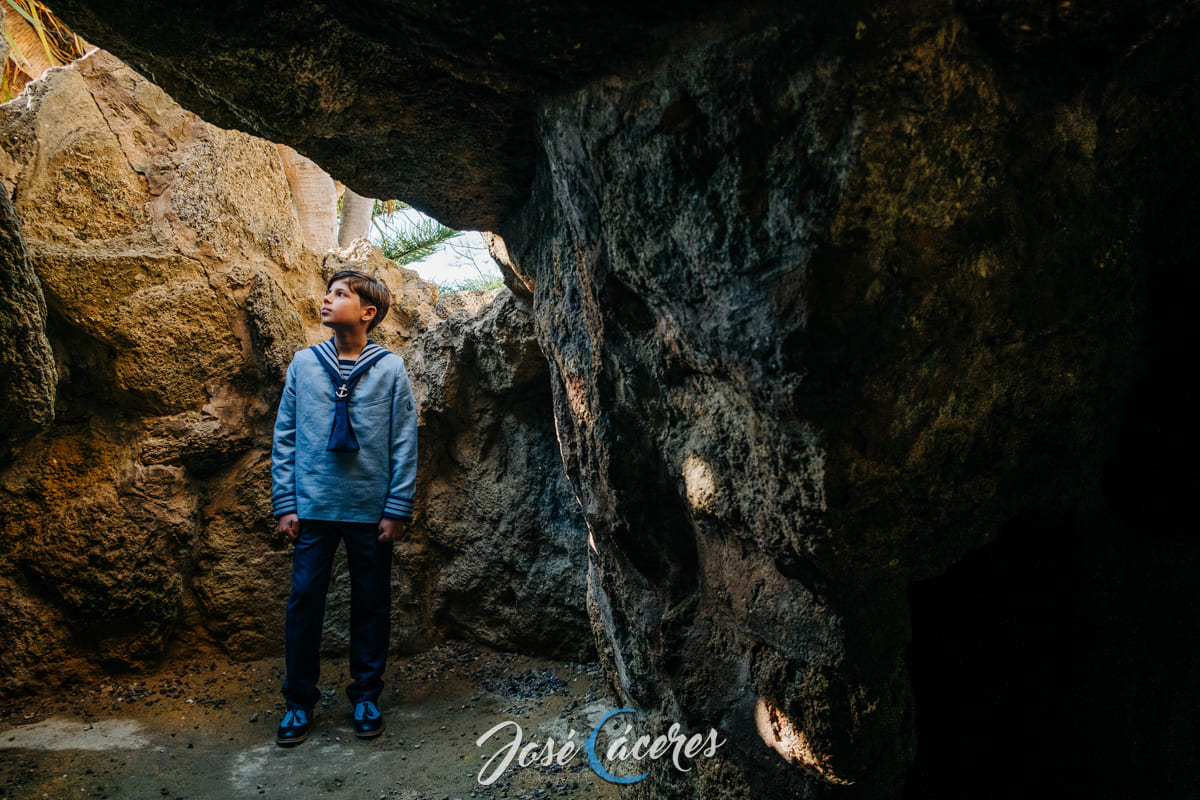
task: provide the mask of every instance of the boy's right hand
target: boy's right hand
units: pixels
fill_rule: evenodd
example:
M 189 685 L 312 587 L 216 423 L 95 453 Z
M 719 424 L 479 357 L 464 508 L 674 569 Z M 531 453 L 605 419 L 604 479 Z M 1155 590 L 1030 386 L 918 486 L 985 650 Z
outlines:
M 294 513 L 290 513 L 281 516 L 278 521 L 279 525 L 279 532 L 285 535 L 293 541 L 297 540 L 299 535 L 299 524 L 298 515 Z

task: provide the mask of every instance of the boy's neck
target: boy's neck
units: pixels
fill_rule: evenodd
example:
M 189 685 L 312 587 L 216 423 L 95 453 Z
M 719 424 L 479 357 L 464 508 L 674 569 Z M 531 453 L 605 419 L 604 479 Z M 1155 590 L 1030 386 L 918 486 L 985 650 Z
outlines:
M 356 360 L 368 342 L 367 330 L 365 326 L 356 328 L 335 330 L 333 334 L 334 342 L 339 359 Z

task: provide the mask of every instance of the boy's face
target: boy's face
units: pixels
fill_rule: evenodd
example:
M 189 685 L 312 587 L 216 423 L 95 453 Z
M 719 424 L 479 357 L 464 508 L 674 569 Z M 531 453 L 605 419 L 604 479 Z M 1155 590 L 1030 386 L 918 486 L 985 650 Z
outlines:
M 343 278 L 331 283 L 323 300 L 320 313 L 323 325 L 335 330 L 350 329 L 358 326 L 367 327 L 378 309 L 373 305 L 364 305 L 359 295 L 353 291 Z

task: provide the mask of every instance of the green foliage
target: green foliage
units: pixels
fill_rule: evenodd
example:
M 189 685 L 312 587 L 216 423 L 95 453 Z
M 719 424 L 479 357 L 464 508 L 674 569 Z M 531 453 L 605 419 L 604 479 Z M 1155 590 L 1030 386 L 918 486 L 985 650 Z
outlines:
M 378 243 L 384 255 L 400 265 L 409 265 L 427 258 L 442 248 L 449 250 L 453 261 L 474 266 L 477 276 L 456 280 L 438 282 L 439 293 L 446 294 L 467 291 L 500 289 L 504 284 L 503 277 L 495 269 L 481 268 L 480 263 L 495 265 L 477 236 L 453 230 L 426 216 L 402 201 L 383 201 L 375 200 L 372 223 L 378 237 Z
M 428 217 L 417 218 L 392 211 L 402 211 L 410 207 L 395 201 L 382 202 L 377 200 L 372 223 L 379 235 L 379 246 L 385 256 L 401 266 L 419 261 L 431 255 L 443 244 L 459 235 L 458 231 L 451 229 Z
M 400 265 L 404 265 L 419 261 L 433 254 L 440 245 L 458 235 L 457 231 L 441 225 L 435 221 L 430 221 L 418 223 L 409 228 L 391 233 L 381 232 L 380 247 L 386 257 Z
M 487 291 L 499 289 L 504 286 L 503 277 L 497 274 L 480 273 L 479 277 L 438 283 L 439 294 L 445 295 L 465 291 Z

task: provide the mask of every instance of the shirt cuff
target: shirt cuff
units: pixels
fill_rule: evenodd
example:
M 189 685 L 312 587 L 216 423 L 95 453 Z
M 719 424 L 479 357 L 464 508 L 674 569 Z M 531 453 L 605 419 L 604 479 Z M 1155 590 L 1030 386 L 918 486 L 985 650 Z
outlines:
M 401 498 L 390 496 L 386 499 L 383 517 L 388 518 L 410 520 L 413 516 L 413 501 L 409 498 Z
M 273 496 L 273 516 L 277 518 L 290 513 L 297 513 L 297 501 L 295 492 Z

